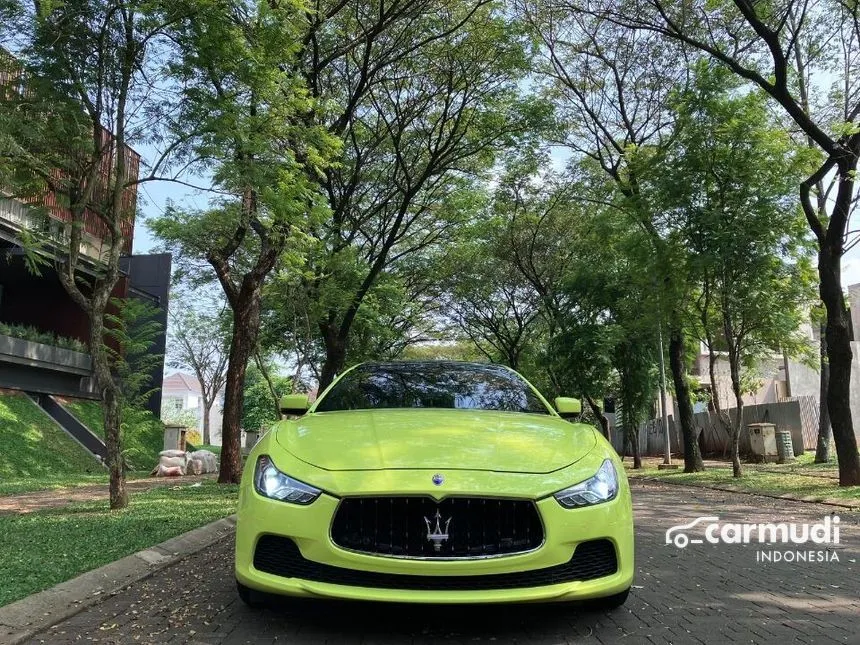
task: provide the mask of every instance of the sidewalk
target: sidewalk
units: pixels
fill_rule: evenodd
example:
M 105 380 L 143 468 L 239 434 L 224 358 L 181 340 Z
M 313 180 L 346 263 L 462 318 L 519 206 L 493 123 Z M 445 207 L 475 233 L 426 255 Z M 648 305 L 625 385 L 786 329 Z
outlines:
M 854 510 L 860 509 L 860 488 L 839 488 L 836 464 L 822 466 L 800 463 L 781 464 L 767 463 L 753 464 L 743 463 L 744 476 L 739 479 L 732 478 L 732 467 L 730 462 L 704 459 L 705 471 L 697 473 L 683 473 L 683 457 L 677 456 L 672 460 L 678 469 L 657 469 L 664 459 L 657 457 L 642 457 L 643 469 L 637 470 L 632 469 L 632 460 L 628 458 L 624 460 L 625 469 L 629 478 L 736 493 L 765 496 L 770 498 L 831 505 L 836 507 Z

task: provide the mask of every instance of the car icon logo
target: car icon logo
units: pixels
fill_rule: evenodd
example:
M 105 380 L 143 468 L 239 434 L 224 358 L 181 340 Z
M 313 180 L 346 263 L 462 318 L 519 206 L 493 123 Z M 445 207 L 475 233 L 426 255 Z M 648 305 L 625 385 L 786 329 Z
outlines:
M 444 476 L 438 473 L 433 475 L 432 480 L 433 484 L 437 486 L 441 486 L 444 482 Z
M 702 544 L 704 540 L 698 539 L 690 539 L 683 531 L 690 529 L 699 524 L 705 522 L 719 522 L 719 517 L 708 516 L 704 517 L 700 517 L 689 523 L 671 527 L 666 531 L 665 540 L 665 544 L 674 544 L 677 548 L 681 549 L 685 548 L 688 544 Z

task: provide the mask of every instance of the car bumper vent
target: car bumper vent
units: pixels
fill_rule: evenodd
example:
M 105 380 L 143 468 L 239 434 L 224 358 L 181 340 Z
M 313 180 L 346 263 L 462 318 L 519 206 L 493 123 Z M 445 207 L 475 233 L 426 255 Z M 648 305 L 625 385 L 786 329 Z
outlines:
M 331 529 L 332 542 L 345 549 L 377 555 L 413 558 L 480 558 L 520 553 L 536 549 L 544 542 L 543 528 L 535 504 L 528 500 L 453 497 L 438 501 L 428 497 L 346 497 L 340 502 Z
M 259 539 L 254 556 L 254 567 L 259 571 L 284 577 L 356 587 L 412 590 L 451 591 L 465 591 L 525 588 L 596 579 L 616 573 L 618 568 L 615 549 L 611 541 L 604 539 L 590 541 L 579 544 L 570 560 L 563 564 L 545 568 L 518 572 L 481 575 L 428 575 L 392 574 L 357 570 L 323 564 L 305 559 L 294 542 L 289 538 L 272 535 L 264 535 Z

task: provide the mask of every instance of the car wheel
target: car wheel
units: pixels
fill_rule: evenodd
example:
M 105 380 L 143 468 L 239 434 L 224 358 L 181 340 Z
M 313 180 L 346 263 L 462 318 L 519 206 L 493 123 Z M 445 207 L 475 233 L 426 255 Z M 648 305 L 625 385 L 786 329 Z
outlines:
M 265 595 L 246 586 L 237 580 L 236 582 L 237 592 L 243 603 L 252 608 L 259 608 L 265 604 Z
M 592 601 L 592 605 L 595 609 L 604 610 L 613 610 L 622 606 L 626 601 L 629 595 L 630 589 L 628 588 L 622 592 L 605 597 L 596 599 Z

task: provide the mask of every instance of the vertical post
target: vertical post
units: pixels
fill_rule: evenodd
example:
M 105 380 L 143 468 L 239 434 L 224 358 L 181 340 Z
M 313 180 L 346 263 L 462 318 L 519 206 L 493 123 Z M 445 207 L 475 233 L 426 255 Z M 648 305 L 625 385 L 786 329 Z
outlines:
M 791 380 L 789 360 L 787 353 L 784 351 L 782 352 L 783 358 L 783 368 L 784 372 L 786 389 L 785 393 L 785 397 L 788 398 L 792 397 L 791 388 Z
M 662 322 L 658 323 L 658 346 L 659 350 L 660 384 L 661 408 L 663 429 L 665 441 L 665 448 L 663 465 L 671 465 L 671 444 L 669 430 L 667 407 L 667 399 L 664 352 L 662 337 Z

